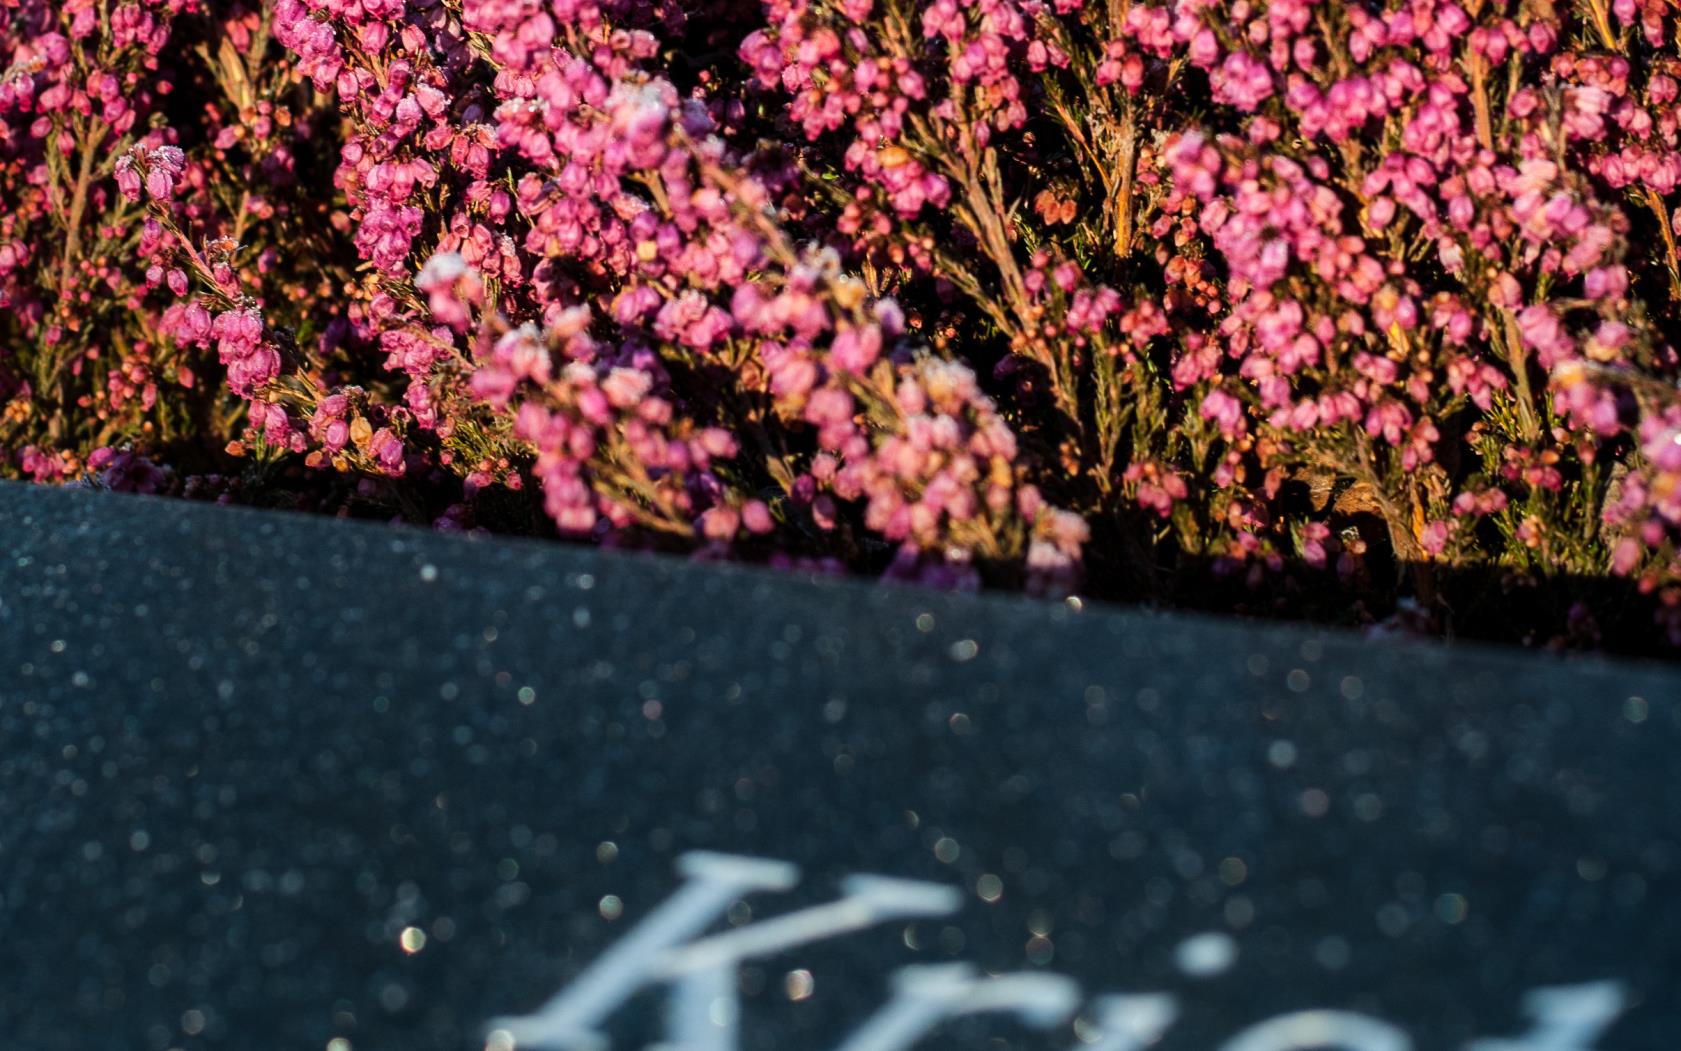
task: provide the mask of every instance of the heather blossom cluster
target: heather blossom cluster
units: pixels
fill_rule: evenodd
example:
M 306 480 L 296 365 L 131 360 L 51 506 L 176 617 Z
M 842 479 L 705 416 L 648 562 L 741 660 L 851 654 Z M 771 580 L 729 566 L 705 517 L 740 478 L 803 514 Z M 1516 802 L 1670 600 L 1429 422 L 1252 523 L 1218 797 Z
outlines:
M 1363 0 L 841 0 L 244 0 L 125 0 L 112 6 L 18 0 L 0 42 L 0 438 L 9 472 L 32 477 L 565 537 L 974 586 L 981 582 L 1375 620 L 1406 600 L 1438 630 L 1501 634 L 1470 611 L 1486 593 L 1552 586 L 1559 615 L 1518 631 L 1538 640 L 1615 643 L 1620 630 L 1681 636 L 1681 16 L 1667 0 Z M 1608 577 L 1646 596 L 1635 620 L 1593 589 Z

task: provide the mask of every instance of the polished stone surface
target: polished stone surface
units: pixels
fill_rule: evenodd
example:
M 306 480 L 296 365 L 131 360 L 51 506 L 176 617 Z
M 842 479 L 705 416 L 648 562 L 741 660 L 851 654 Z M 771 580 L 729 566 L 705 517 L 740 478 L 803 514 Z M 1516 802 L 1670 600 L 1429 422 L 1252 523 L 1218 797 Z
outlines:
M 1211 1049 L 1261 1020 L 1312 1007 L 1371 1015 L 1428 1049 L 1523 1034 L 1526 990 L 1612 979 L 1630 1006 L 1600 1039 L 1513 1047 L 1672 1048 L 1681 1024 L 1681 676 L 1670 670 L 992 597 L 959 596 L 533 543 L 481 541 L 371 525 L 107 495 L 0 486 L 0 1047 L 25 1051 L 162 1048 L 455 1049 L 483 1045 L 492 1019 L 534 1011 L 681 886 L 675 858 L 696 848 L 788 860 L 804 872 L 795 891 L 751 895 L 720 928 L 835 898 L 844 876 L 864 871 L 955 886 L 965 902 L 950 918 L 892 922 L 743 965 L 741 1044 L 746 1049 L 829 1049 L 887 1000 L 896 967 L 950 961 L 1071 976 L 1082 986 L 1082 1016 L 1039 1033 L 1005 1017 L 975 1017 L 944 1026 L 920 1046 L 1062 1051 L 1096 1038 L 1091 996 L 1166 991 L 1180 1008 L 1160 1048 Z M 614 1032 L 642 1040 L 664 1010 L 655 988 L 613 1016 Z

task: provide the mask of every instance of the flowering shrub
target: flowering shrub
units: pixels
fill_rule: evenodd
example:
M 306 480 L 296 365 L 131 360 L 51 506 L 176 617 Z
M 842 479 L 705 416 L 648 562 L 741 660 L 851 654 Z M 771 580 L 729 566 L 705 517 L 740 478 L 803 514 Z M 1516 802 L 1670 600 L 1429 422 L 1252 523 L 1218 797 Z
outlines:
M 1618 577 L 1651 597 L 1644 612 L 1681 643 L 1681 263 L 1681 15 L 1668 0 L 1313 2 L 1291 0 L 678 0 L 283 0 L 234 6 L 183 0 L 9 0 L 0 64 L 0 385 L 7 470 L 30 477 L 403 517 L 936 580 L 1198 601 L 1207 587 L 1252 609 L 1303 609 L 1346 620 L 1385 616 L 1407 597 L 1410 618 L 1465 631 L 1465 590 Z M 1590 642 L 1616 610 L 1584 601 L 1558 614 L 1547 635 Z

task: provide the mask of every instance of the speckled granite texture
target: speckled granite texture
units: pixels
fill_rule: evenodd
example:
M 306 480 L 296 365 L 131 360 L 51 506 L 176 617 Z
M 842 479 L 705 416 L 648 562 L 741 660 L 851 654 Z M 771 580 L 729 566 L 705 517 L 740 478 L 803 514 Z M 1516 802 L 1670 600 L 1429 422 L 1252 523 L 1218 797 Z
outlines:
M 808 946 L 743 970 L 742 1045 L 752 1050 L 826 1048 L 885 998 L 889 972 L 905 963 L 963 959 L 991 969 L 1042 969 L 1074 976 L 1089 993 L 1170 990 L 1183 1005 L 1161 1048 L 1210 1049 L 1257 1020 L 1309 1006 L 1363 1011 L 1404 1029 L 1420 1049 L 1521 1033 L 1525 989 L 1615 978 L 1637 1003 L 1594 1047 L 1671 1049 L 1681 1028 L 1681 679 L 1665 668 L 1361 640 L 1355 636 L 849 583 L 532 543 L 482 541 L 275 513 L 9 486 L 0 488 L 0 1048 L 28 1051 L 201 1048 L 423 1051 L 481 1046 L 490 1017 L 534 1009 L 678 886 L 674 856 L 695 847 L 793 860 L 806 874 L 795 893 L 753 897 L 734 923 L 834 896 L 839 877 L 862 870 L 953 884 L 968 901 L 952 919 L 893 925 Z M 1071 1025 L 1041 1035 L 999 1019 L 971 1019 L 918 1046 L 1062 1051 L 1079 1044 Z M 1186 938 L 1223 931 L 1238 956 L 1217 978 L 1185 975 Z M 624 1014 L 632 1038 L 658 1013 L 652 992 Z

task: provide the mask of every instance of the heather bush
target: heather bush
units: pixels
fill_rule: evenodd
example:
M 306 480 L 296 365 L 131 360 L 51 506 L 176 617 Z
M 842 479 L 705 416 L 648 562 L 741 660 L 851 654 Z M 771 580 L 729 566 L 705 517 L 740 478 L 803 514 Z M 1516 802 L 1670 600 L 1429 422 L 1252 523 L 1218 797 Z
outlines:
M 1374 620 L 1395 612 L 1439 630 L 1502 633 L 1466 620 L 1464 590 L 1560 585 L 1566 600 L 1543 637 L 1594 642 L 1629 590 L 1648 596 L 1639 616 L 1681 638 L 1681 268 L 1681 14 L 1667 0 L 1357 3 L 1070 0 L 278 0 L 260 5 L 14 1 L 0 49 L 0 381 L 7 471 L 35 478 L 373 514 L 973 586 L 980 582 Z M 1570 581 L 1627 580 L 1603 605 Z

